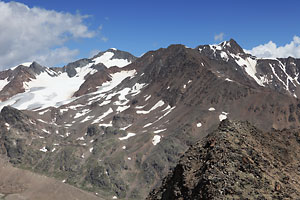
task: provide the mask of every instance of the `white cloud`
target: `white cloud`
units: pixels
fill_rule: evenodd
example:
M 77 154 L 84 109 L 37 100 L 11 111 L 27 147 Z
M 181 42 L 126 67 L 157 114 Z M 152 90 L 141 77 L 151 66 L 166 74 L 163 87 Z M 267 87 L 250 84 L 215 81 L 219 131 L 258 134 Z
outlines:
M 224 35 L 224 33 L 222 32 L 214 36 L 214 40 L 217 41 L 223 41 Z
M 107 42 L 108 40 L 108 38 L 104 36 L 102 36 L 101 39 L 102 41 Z
M 296 36 L 294 36 L 292 41 L 290 43 L 286 44 L 283 46 L 277 46 L 275 42 L 269 41 L 268 43 L 255 47 L 251 50 L 246 50 L 249 52 L 253 55 L 264 58 L 282 58 L 292 56 L 290 57 L 300 58 L 300 37 Z
M 79 14 L 74 15 L 69 13 L 59 12 L 36 7 L 30 8 L 24 4 L 15 2 L 9 2 L 7 3 L 0 1 L 0 11 L 1 15 L 0 20 L 0 69 L 4 69 L 16 65 L 20 63 L 34 60 L 40 62 L 45 65 L 51 66 L 63 62 L 69 62 L 80 52 L 77 50 L 71 50 L 65 47 L 64 46 L 65 42 L 71 40 L 81 38 L 91 38 L 95 36 L 96 32 L 89 30 L 84 21 L 87 16 L 83 16 Z
M 66 47 L 59 47 L 61 48 L 52 49 L 54 50 L 44 52 L 39 55 L 38 54 L 31 58 L 30 60 L 35 60 L 40 63 L 47 63 L 47 66 L 54 66 L 54 65 L 67 63 L 71 61 L 74 61 L 74 57 L 78 55 L 79 54 L 79 50 L 75 49 L 71 50 Z

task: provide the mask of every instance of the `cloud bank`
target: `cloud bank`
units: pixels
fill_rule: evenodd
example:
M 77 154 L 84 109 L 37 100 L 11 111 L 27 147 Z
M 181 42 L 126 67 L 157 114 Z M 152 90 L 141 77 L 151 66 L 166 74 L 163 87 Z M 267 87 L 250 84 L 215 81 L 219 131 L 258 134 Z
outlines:
M 283 46 L 277 46 L 277 44 L 271 41 L 268 42 L 268 43 L 255 47 L 250 50 L 245 50 L 247 51 L 251 53 L 251 54 L 261 58 L 283 58 L 291 56 L 291 57 L 300 58 L 300 37 L 296 36 L 294 36 L 292 41 L 290 43 L 286 44 Z
M 0 1 L 0 11 L 1 15 L 0 20 L 0 69 L 5 69 L 21 63 L 34 60 L 48 66 L 71 61 L 80 52 L 76 49 L 70 49 L 63 45 L 68 41 L 81 38 L 91 38 L 95 36 L 96 32 L 89 29 L 84 23 L 84 20 L 88 17 L 78 14 L 74 15 L 69 13 L 59 12 L 36 7 L 30 8 L 24 4 L 15 2 L 9 2 L 7 3 Z

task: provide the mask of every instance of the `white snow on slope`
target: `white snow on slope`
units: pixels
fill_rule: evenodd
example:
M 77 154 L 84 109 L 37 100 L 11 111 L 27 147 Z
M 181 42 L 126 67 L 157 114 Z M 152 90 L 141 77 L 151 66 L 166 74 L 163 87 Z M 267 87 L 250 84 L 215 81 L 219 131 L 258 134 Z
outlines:
M 229 58 L 226 52 L 222 51 L 220 54 L 221 58 L 227 62 L 229 59 Z
M 224 112 L 222 112 L 219 116 L 219 120 L 222 121 L 225 119 L 227 119 L 227 117 L 228 113 Z
M 200 122 L 195 125 L 198 127 L 198 128 L 202 126 L 202 123 Z
M 92 110 L 88 109 L 84 109 L 81 111 L 76 113 L 76 116 L 75 114 L 74 119 L 81 117 L 87 114 Z
M 77 75 L 73 77 L 69 77 L 66 72 L 62 73 L 58 73 L 48 68 L 45 69 L 46 72 L 42 72 L 41 74 L 36 76 L 36 79 L 24 83 L 25 92 L 15 95 L 8 100 L 0 103 L 0 109 L 5 106 L 10 105 L 18 109 L 26 109 L 30 110 L 43 109 L 50 106 L 57 107 L 71 102 L 77 98 L 72 98 L 73 94 L 77 91 L 84 81 L 84 77 L 88 74 L 93 74 L 96 70 L 90 67 L 96 63 L 100 63 L 101 62 L 108 67 L 114 66 L 123 67 L 131 63 L 127 60 L 121 59 L 111 59 L 115 53 L 110 52 L 106 52 L 101 56 L 93 60 L 94 62 L 90 63 L 83 67 L 75 68 Z M 112 81 L 107 82 L 98 88 L 99 90 L 95 93 L 102 93 L 110 90 L 116 86 L 120 83 L 126 78 L 135 74 L 135 69 L 130 71 L 124 71 L 111 74 Z M 7 83 L 7 79 L 3 80 L 0 80 L 0 89 L 3 89 Z M 29 67 L 32 63 L 23 63 L 22 65 Z M 12 70 L 19 66 L 11 68 Z
M 152 140 L 152 144 L 155 145 L 156 145 L 160 142 L 161 138 L 161 136 L 159 135 L 155 135 Z
M 94 118 L 94 116 L 87 116 L 86 118 L 81 121 L 81 123 L 83 123 L 90 120 Z
M 212 107 L 207 110 L 211 111 L 215 111 L 215 108 Z
M 7 79 L 8 79 L 7 77 L 6 79 L 0 80 L 0 91 L 9 83 Z
M 110 108 L 105 112 L 92 122 L 92 124 L 99 123 L 101 120 L 102 122 L 104 118 L 113 112 L 113 110 L 114 109 Z
M 162 130 L 158 130 L 154 131 L 155 134 L 168 130 L 166 129 L 160 129 Z
M 147 95 L 146 97 L 145 95 L 145 101 L 148 101 L 151 97 L 151 95 Z
M 126 106 L 120 106 L 115 110 L 118 112 L 122 112 L 128 109 L 129 107 L 130 109 L 130 105 Z
M 130 61 L 123 59 L 113 59 L 111 58 L 115 55 L 114 54 L 113 52 L 106 52 L 101 56 L 93 59 L 93 60 L 95 64 L 103 63 L 107 68 L 109 68 L 113 66 L 123 67 L 131 63 Z
M 50 106 L 58 107 L 58 106 L 68 102 L 76 98 L 71 98 L 74 93 L 78 90 L 80 86 L 84 81 L 84 76 L 89 73 L 92 69 L 90 68 L 91 64 L 89 64 L 84 67 L 80 68 L 78 75 L 72 78 L 68 77 L 67 73 L 62 73 L 58 75 L 54 76 L 50 76 L 47 72 L 43 72 L 39 75 L 36 76 L 36 79 L 33 79 L 29 82 L 24 83 L 25 92 L 18 94 L 14 96 L 8 100 L 0 103 L 0 107 L 10 105 L 18 109 L 27 109 L 31 110 L 36 109 L 43 109 Z
M 248 75 L 254 79 L 258 85 L 263 86 L 264 86 L 265 80 L 263 77 L 258 78 L 256 75 L 257 71 L 256 70 L 257 59 L 255 57 L 255 59 L 248 57 L 247 57 L 244 59 L 241 57 L 237 55 L 231 54 L 232 57 L 235 58 L 235 62 L 240 66 L 245 68 L 244 69 Z
M 41 149 L 39 150 L 43 152 L 44 152 L 44 153 L 48 151 L 45 146 Z
M 233 82 L 234 81 L 228 78 L 224 79 L 229 82 Z
M 137 110 L 136 113 L 139 114 L 147 114 L 159 107 L 163 106 L 164 105 L 164 101 L 161 100 L 157 102 L 151 109 L 147 111 L 143 110 Z
M 119 140 L 126 140 L 130 138 L 131 137 L 135 136 L 137 134 L 133 133 L 128 133 L 127 136 L 121 137 L 120 136 Z

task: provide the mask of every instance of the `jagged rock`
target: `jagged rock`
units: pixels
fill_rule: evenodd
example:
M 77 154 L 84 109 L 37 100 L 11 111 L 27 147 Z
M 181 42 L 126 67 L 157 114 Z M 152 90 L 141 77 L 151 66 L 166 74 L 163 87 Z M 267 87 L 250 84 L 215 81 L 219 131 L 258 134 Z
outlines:
M 294 133 L 300 130 L 290 130 L 276 131 L 265 133 L 257 129 L 247 122 L 223 120 L 218 129 L 209 134 L 204 140 L 190 147 L 186 153 L 184 153 L 179 162 L 172 172 L 165 178 L 161 186 L 150 193 L 147 199 L 215 199 L 283 199 L 281 198 L 295 199 L 299 197 L 300 193 L 300 186 L 297 181 L 300 177 L 296 170 L 295 166 L 299 159 L 300 147 L 296 140 Z M 284 174 L 284 178 L 281 181 L 280 174 Z

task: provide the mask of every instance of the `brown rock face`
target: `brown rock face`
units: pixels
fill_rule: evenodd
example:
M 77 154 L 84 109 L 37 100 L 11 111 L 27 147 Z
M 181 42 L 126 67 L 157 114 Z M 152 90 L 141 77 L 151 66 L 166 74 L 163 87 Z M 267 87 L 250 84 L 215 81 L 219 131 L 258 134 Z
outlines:
M 0 101 L 4 101 L 13 96 L 19 93 L 21 93 L 25 91 L 23 84 L 25 82 L 29 82 L 30 80 L 35 78 L 34 74 L 30 72 L 27 67 L 21 66 L 19 66 L 15 72 L 11 73 L 9 72 L 11 71 L 5 71 L 1 73 L 2 76 L 6 75 L 7 77 L 10 81 L 0 92 Z
M 111 81 L 110 75 L 105 71 L 103 70 L 99 71 L 98 70 L 95 74 L 89 75 L 84 79 L 86 79 L 84 83 L 80 86 L 79 90 L 75 92 L 73 96 L 77 97 L 85 94 L 97 91 L 97 87 L 101 86 L 104 83 L 108 81 Z
M 231 121 L 223 120 L 217 130 L 209 134 L 203 141 L 191 146 L 188 150 L 181 158 L 179 163 L 169 175 L 164 180 L 160 188 L 156 189 L 148 196 L 147 200 L 162 199 L 180 199 L 184 200 L 197 199 L 297 199 L 300 195 L 300 174 L 299 170 L 300 162 L 300 145 L 299 134 L 300 130 L 291 130 L 273 131 L 266 133 L 262 132 L 246 122 Z

